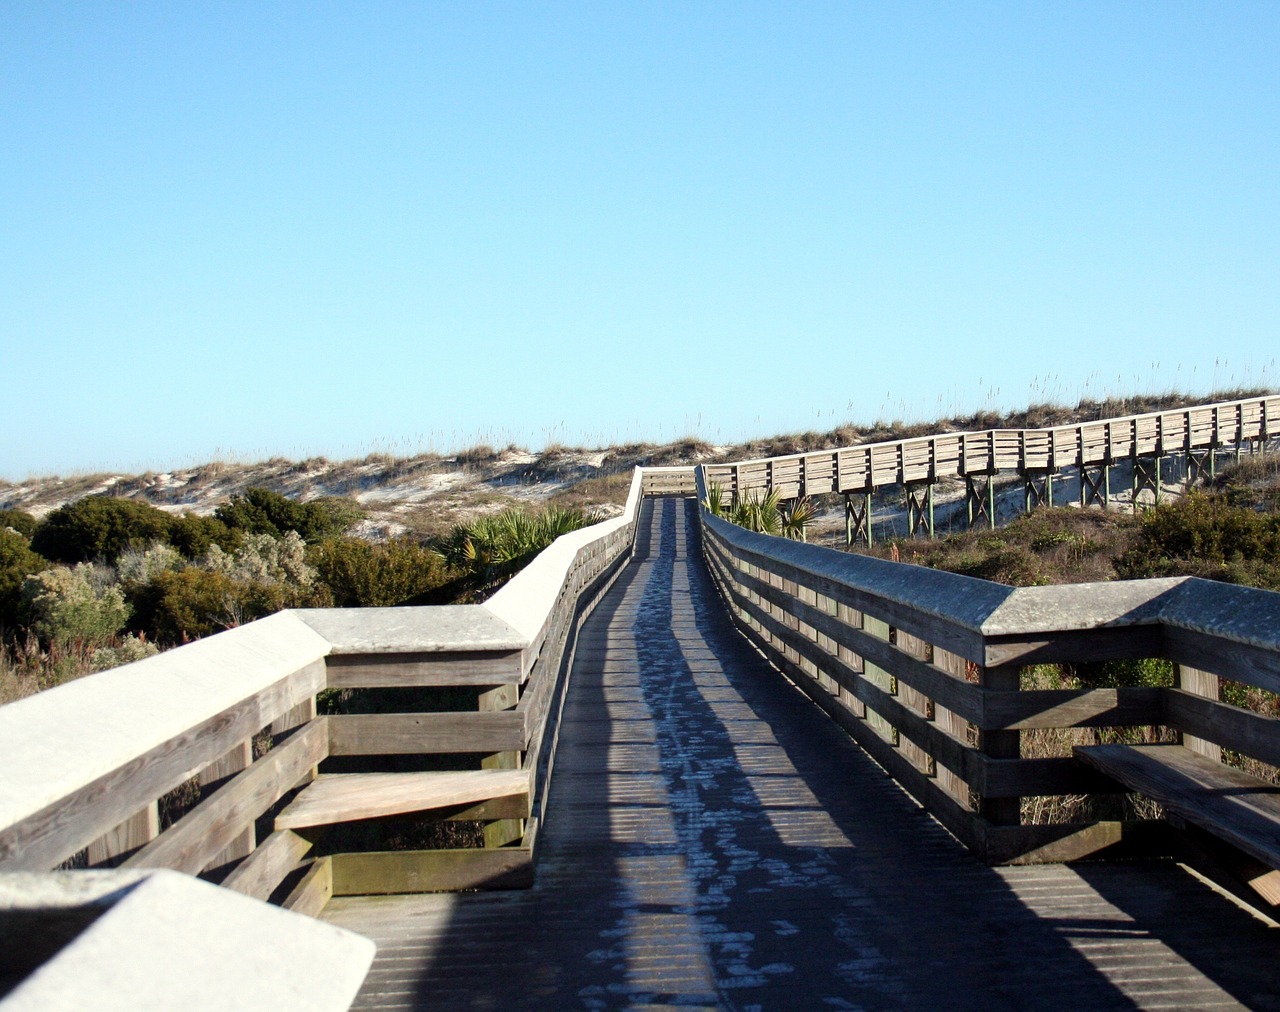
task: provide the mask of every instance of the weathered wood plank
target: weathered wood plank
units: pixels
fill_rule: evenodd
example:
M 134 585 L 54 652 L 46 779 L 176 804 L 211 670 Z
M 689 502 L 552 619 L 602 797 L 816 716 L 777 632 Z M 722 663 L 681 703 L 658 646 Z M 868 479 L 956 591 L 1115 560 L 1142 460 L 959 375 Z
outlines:
M 327 718 L 319 718 L 298 731 L 284 744 L 275 748 L 194 808 L 175 824 L 124 863 L 124 867 L 151 868 L 165 867 L 194 874 L 200 871 L 257 817 L 288 791 L 327 755 Z
M 265 901 L 313 847 L 312 842 L 288 829 L 269 834 L 265 840 L 222 881 L 221 886 Z
M 322 857 L 314 860 L 306 873 L 298 884 L 281 905 L 285 909 L 312 917 L 317 917 L 334 894 L 333 883 L 333 859 L 329 857 Z
M 414 773 L 370 773 L 322 775 L 299 794 L 275 819 L 275 830 L 304 828 L 423 811 L 446 806 L 473 804 L 497 798 L 524 798 L 527 809 L 530 786 L 529 773 L 518 770 L 470 770 Z
M 330 755 L 440 754 L 445 753 L 519 751 L 525 748 L 523 715 L 512 711 L 494 712 L 444 712 L 364 715 L 341 715 L 329 717 Z
M 335 896 L 368 895 L 484 889 L 526 889 L 533 884 L 532 852 L 526 847 L 350 853 L 333 855 L 333 888 Z
M 324 687 L 323 661 L 317 661 L 277 682 L 127 762 L 115 770 L 66 795 L 33 816 L 0 828 L 0 868 L 7 870 L 44 870 L 62 862 L 119 823 L 121 811 L 135 811 L 186 781 L 238 743 L 244 741 L 282 713 Z
M 1078 758 L 1143 794 L 1162 803 L 1166 809 L 1224 839 L 1272 868 L 1280 868 L 1280 787 L 1208 759 L 1180 745 L 1133 746 L 1129 745 L 1077 746 L 1073 751 Z
M 404 654 L 348 654 L 332 655 L 325 660 L 329 688 L 424 686 L 451 686 L 490 685 L 521 682 L 523 676 L 521 651 L 477 651 Z

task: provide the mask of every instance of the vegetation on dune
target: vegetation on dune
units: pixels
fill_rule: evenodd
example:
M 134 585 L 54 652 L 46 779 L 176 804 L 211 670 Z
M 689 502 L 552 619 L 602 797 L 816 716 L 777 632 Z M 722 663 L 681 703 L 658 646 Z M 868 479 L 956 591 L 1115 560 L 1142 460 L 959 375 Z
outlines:
M 752 531 L 802 541 L 806 539 L 807 528 L 817 515 L 817 508 L 813 500 L 807 497 L 789 501 L 783 501 L 776 489 L 749 492 L 736 502 L 728 502 L 719 483 L 713 483 L 703 504 L 710 513 Z
M 233 498 L 210 517 L 176 517 L 138 501 L 96 495 L 53 511 L 45 521 L 28 523 L 12 511 L 0 536 L 0 703 L 87 673 L 148 656 L 162 646 L 177 645 L 290 607 L 327 606 L 361 607 L 474 600 L 493 590 L 559 535 L 594 521 L 585 511 L 552 507 L 535 514 L 511 510 L 455 527 L 448 535 L 426 544 L 406 537 L 375 544 L 343 533 L 361 513 L 352 502 L 330 498 L 301 503 L 257 487 Z

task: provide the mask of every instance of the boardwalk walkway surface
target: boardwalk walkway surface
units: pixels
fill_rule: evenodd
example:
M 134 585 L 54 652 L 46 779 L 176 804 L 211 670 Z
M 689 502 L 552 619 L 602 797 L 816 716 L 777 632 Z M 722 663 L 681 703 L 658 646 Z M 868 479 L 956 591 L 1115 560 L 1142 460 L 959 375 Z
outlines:
M 535 887 L 527 891 L 332 900 L 323 917 L 374 938 L 379 953 L 355 1007 L 545 1009 L 678 1006 L 735 1009 L 897 1009 L 1280 1007 L 1280 930 L 1267 927 L 1172 864 L 1158 862 L 990 869 L 976 862 L 819 711 L 748 648 L 729 624 L 696 551 L 696 520 L 690 500 L 647 500 L 637 554 L 583 630 L 570 682 Z

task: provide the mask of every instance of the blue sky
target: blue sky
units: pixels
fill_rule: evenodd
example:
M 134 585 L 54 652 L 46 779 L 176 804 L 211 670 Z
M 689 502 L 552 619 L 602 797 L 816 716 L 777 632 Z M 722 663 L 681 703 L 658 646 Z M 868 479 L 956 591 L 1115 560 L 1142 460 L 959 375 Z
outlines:
M 883 418 L 925 419 L 983 408 L 1158 390 L 1280 384 L 1280 5 L 1272 3 L 217 3 L 12 2 L 0 6 L 0 475 L 9 478 L 102 469 L 161 470 L 207 460 L 455 449 L 478 442 L 595 444 L 696 435 L 715 441 Z

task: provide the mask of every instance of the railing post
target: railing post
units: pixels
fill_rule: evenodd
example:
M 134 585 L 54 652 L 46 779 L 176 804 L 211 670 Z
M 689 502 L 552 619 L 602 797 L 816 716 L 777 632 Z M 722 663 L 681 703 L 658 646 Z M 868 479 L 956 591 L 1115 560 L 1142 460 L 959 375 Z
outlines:
M 982 729 L 979 733 L 979 749 L 989 760 L 1020 759 L 1020 731 L 990 730 Z M 1017 663 L 979 668 L 979 684 L 983 689 L 999 691 L 1019 691 L 1021 668 Z M 989 822 L 995 825 L 1015 826 L 1020 824 L 1020 798 L 986 798 L 981 799 L 980 814 Z
M 1220 699 L 1220 680 L 1217 675 L 1179 664 L 1174 664 L 1174 683 L 1176 687 L 1192 694 L 1216 701 Z M 1219 745 L 1208 740 L 1183 733 L 1182 744 L 1189 749 L 1216 761 L 1221 761 L 1222 751 Z

